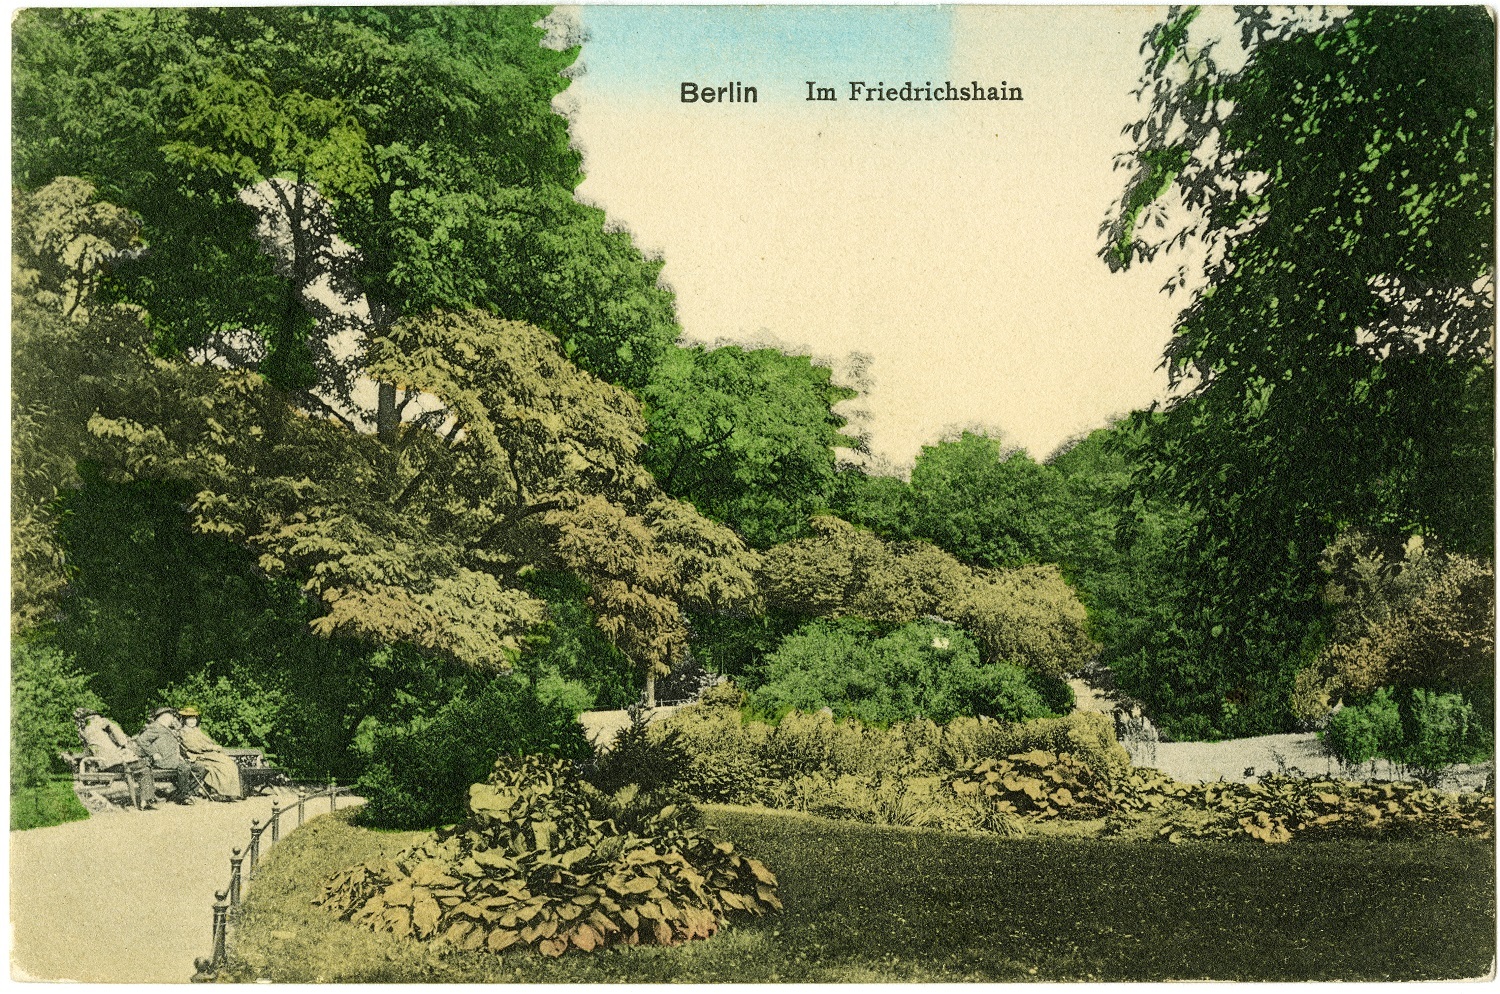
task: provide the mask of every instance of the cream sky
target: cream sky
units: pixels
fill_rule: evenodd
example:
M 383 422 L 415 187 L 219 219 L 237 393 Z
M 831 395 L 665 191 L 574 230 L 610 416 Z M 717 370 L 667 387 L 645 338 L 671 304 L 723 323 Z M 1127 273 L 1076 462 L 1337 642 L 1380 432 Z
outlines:
M 788 348 L 833 358 L 860 351 L 872 357 L 867 405 L 874 452 L 900 465 L 957 424 L 994 427 L 1041 459 L 1062 441 L 1163 394 L 1167 381 L 1157 365 L 1182 299 L 1158 292 L 1176 263 L 1112 275 L 1097 257 L 1097 230 L 1125 175 L 1111 169 L 1122 126 L 1141 115 L 1131 91 L 1140 73 L 1140 37 L 1165 11 L 1154 7 L 770 8 L 583 8 L 585 73 L 567 93 L 587 176 L 579 192 L 632 231 L 643 248 L 662 253 L 688 340 L 773 340 Z M 1025 100 L 966 104 L 848 102 L 850 79 L 899 85 L 907 80 L 1021 86 Z M 680 103 L 679 82 L 757 85 L 758 104 Z M 808 103 L 806 80 L 838 87 L 839 102 Z

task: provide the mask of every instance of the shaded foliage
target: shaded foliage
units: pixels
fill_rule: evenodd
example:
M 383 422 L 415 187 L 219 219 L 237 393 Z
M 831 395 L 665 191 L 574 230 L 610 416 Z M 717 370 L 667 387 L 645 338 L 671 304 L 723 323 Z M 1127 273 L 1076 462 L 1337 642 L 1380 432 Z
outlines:
M 371 729 L 362 748 L 369 760 L 356 788 L 368 800 L 360 817 L 368 824 L 386 828 L 416 829 L 456 823 L 464 818 L 469 786 L 484 778 L 499 756 L 518 757 L 536 755 L 578 760 L 592 754 L 574 714 L 565 708 L 538 700 L 525 686 L 511 677 L 497 677 L 476 691 L 450 699 L 429 716 L 418 717 L 405 724 L 385 724 Z
M 1183 544 L 1182 628 L 1142 665 L 1180 729 L 1210 735 L 1254 734 L 1287 728 L 1294 675 L 1316 654 L 1325 613 L 1318 593 L 1317 558 L 1339 531 L 1355 526 L 1379 537 L 1421 531 L 1461 551 L 1488 553 L 1493 545 L 1493 305 L 1494 31 L 1482 11 L 1371 7 L 1305 24 L 1297 11 L 1246 7 L 1237 12 L 1250 53 L 1242 71 L 1223 72 L 1210 45 L 1184 42 L 1192 14 L 1175 11 L 1145 42 L 1150 61 L 1141 84 L 1153 101 L 1123 162 L 1136 168 L 1100 252 L 1116 268 L 1195 238 L 1210 243 L 1205 281 L 1181 314 L 1165 360 L 1175 382 L 1193 389 L 1160 414 L 1136 417 L 1144 436 L 1138 491 L 1188 505 L 1197 515 L 1191 538 Z M 1173 218 L 1172 203 L 1188 207 L 1181 224 L 1152 228 L 1145 220 Z M 1160 163 L 1174 149 L 1182 167 L 1163 185 Z M 1136 193 L 1145 187 L 1164 194 L 1149 204 Z

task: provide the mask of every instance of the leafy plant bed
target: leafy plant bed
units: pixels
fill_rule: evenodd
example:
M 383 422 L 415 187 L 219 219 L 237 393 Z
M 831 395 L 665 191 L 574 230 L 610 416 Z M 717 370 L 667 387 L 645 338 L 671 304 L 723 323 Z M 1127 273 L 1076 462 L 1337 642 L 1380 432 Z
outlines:
M 1231 782 L 1181 783 L 1145 767 L 1113 779 L 1101 777 L 1070 754 L 1037 750 L 985 761 L 951 783 L 958 796 L 976 801 L 988 815 L 978 827 L 1003 834 L 1024 834 L 1025 827 L 1050 819 L 1093 819 L 1104 815 L 1103 834 L 1137 837 L 1152 831 L 1165 841 L 1254 839 L 1264 843 L 1284 843 L 1296 838 L 1393 835 L 1443 835 L 1494 838 L 1495 802 L 1494 794 L 1445 794 L 1414 783 L 1371 783 L 1279 777 L 1248 784 Z
M 570 762 L 533 756 L 498 760 L 488 781 L 470 786 L 467 820 L 437 832 L 392 858 L 368 861 L 330 876 L 320 902 L 341 918 L 401 937 L 409 936 L 444 947 L 500 953 L 520 944 L 554 957 L 572 950 L 586 954 L 615 943 L 672 945 L 713 935 L 736 913 L 757 915 L 780 907 L 775 878 L 760 861 L 737 854 L 731 842 L 715 842 L 692 823 L 697 813 L 628 786 L 608 797 L 583 785 Z
M 327 876 L 356 863 L 389 858 L 427 838 L 426 833 L 377 833 L 352 826 L 347 812 L 316 820 L 275 847 L 258 874 L 233 935 L 229 976 L 236 981 L 321 982 L 840 982 L 1213 979 L 1222 980 L 1407 980 L 1475 977 L 1485 972 L 1495 954 L 1494 844 L 1472 839 L 1311 841 L 1286 847 L 1209 842 L 1173 847 L 1109 839 L 979 837 L 842 822 L 786 812 L 715 805 L 704 809 L 708 822 L 777 870 L 785 910 L 681 947 L 634 947 L 553 959 L 534 953 L 446 951 L 342 922 L 313 904 Z

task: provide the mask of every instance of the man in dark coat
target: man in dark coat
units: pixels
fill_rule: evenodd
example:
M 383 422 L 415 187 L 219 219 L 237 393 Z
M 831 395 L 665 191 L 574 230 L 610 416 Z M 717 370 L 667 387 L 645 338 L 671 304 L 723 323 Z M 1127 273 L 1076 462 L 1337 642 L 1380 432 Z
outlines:
M 206 771 L 203 766 L 191 763 L 184 757 L 177 732 L 180 722 L 177 712 L 169 707 L 162 707 L 153 712 L 151 720 L 136 739 L 137 744 L 150 760 L 153 769 L 165 771 L 172 776 L 175 786 L 173 797 L 179 804 L 191 804 L 203 781 Z

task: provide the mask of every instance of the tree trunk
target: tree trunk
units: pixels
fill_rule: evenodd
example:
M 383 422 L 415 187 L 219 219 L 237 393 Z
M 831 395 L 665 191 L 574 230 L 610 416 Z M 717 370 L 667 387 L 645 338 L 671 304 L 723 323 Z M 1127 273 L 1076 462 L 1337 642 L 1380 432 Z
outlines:
M 396 441 L 399 418 L 396 407 L 396 385 L 382 382 L 378 386 L 378 402 L 376 418 L 377 437 L 386 444 L 392 444 Z
M 655 687 L 656 679 L 656 674 L 653 672 L 648 672 L 646 679 L 645 698 L 646 696 L 646 707 L 655 709 L 656 705 L 656 691 Z

